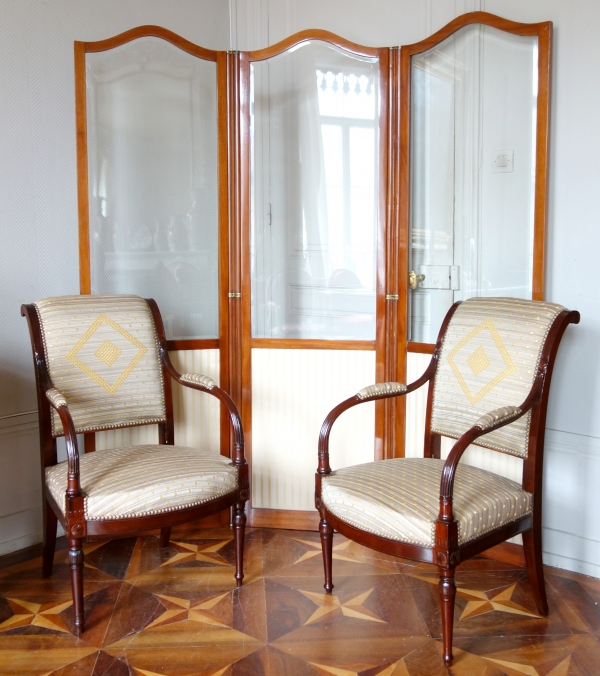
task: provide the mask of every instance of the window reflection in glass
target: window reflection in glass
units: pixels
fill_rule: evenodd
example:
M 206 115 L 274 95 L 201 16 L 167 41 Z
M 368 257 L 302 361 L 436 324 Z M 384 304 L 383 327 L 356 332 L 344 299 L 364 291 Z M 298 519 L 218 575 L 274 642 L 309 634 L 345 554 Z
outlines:
M 252 324 L 254 337 L 271 337 L 375 340 L 375 274 L 378 174 L 378 121 L 379 101 L 377 60 L 362 60 L 320 42 L 310 42 L 282 55 L 252 65 Z
M 409 292 L 409 339 L 418 342 L 435 343 L 442 319 L 453 302 L 475 296 L 505 296 L 531 298 L 532 289 L 536 127 L 537 117 L 537 37 L 511 35 L 488 26 L 476 24 L 464 27 L 430 50 L 411 58 L 411 197 L 409 266 L 415 274 L 424 276 L 417 289 Z

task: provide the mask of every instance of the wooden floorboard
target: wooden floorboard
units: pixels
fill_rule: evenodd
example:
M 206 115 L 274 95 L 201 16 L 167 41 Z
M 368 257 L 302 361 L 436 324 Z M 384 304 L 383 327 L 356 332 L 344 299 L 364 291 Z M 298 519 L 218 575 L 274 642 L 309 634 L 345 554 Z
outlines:
M 157 535 L 93 543 L 85 548 L 85 602 L 86 630 L 80 640 L 73 635 L 71 594 L 66 549 L 57 550 L 52 577 L 42 579 L 39 548 L 0 561 L 0 674 L 71 676 L 330 676 L 435 676 L 447 674 L 440 657 L 441 637 L 438 604 L 438 576 L 436 568 L 370 551 L 336 534 L 334 538 L 333 596 L 323 594 L 322 560 L 318 532 L 253 528 L 247 530 L 244 586 L 235 589 L 233 535 L 228 526 L 209 529 L 196 526 L 173 529 L 170 545 L 161 551 Z M 456 659 L 451 673 L 456 676 L 598 676 L 600 672 L 600 580 L 546 568 L 550 613 L 546 619 L 538 617 L 524 568 L 480 557 L 458 568 L 454 647 Z

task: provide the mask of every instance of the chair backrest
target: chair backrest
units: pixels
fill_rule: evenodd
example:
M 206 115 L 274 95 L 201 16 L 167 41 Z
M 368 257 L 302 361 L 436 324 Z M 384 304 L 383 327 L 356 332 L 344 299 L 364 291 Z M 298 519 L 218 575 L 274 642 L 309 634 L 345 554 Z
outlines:
M 554 321 L 565 308 L 558 304 L 509 298 L 472 298 L 458 305 L 447 327 L 434 383 L 431 416 L 431 431 L 452 438 L 458 438 L 484 414 L 505 406 L 517 406 L 524 401 L 532 387 L 547 336 Z M 531 410 L 518 420 L 477 440 L 479 445 L 523 458 L 527 458 L 531 415 Z
M 158 338 L 152 313 L 145 299 L 130 295 L 101 296 L 96 294 L 42 299 L 34 304 L 39 320 L 47 367 L 53 386 L 65 396 L 77 433 L 144 424 L 166 422 L 166 411 L 163 372 L 158 350 Z M 59 417 L 52 408 L 52 436 L 61 436 L 64 431 Z

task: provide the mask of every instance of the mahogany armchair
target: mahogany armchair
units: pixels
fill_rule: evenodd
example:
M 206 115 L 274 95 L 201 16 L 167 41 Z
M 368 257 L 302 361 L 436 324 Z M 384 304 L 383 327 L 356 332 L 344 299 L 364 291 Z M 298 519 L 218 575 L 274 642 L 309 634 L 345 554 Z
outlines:
M 320 431 L 315 499 L 320 516 L 320 531 L 324 563 L 326 592 L 332 592 L 332 529 L 368 547 L 394 555 L 434 564 L 439 568 L 444 662 L 451 665 L 455 592 L 455 569 L 460 563 L 522 532 L 527 570 L 539 614 L 548 615 L 542 560 L 542 474 L 545 422 L 551 376 L 559 344 L 568 323 L 579 323 L 579 313 L 555 304 L 507 298 L 474 298 L 452 306 L 442 325 L 431 361 L 424 374 L 412 384 L 385 383 L 369 386 L 335 407 L 326 418 Z M 429 382 L 423 458 L 396 458 L 332 471 L 329 464 L 329 434 L 336 419 L 346 410 L 364 402 L 406 395 Z M 524 459 L 522 485 L 487 471 L 460 463 L 461 457 L 471 443 Z M 457 439 L 446 460 L 440 459 L 441 436 Z
M 64 528 L 68 540 L 76 635 L 80 636 L 84 628 L 82 542 L 87 539 L 124 537 L 151 529 L 161 529 L 160 547 L 168 546 L 171 527 L 234 507 L 233 520 L 237 586 L 243 580 L 243 548 L 246 517 L 244 510 L 249 491 L 248 469 L 244 456 L 243 432 L 239 413 L 230 396 L 206 376 L 177 373 L 169 358 L 162 320 L 156 302 L 134 296 L 81 296 L 47 298 L 20 308 L 27 318 L 31 337 L 38 398 L 44 513 L 43 575 L 49 576 L 52 570 L 58 519 Z M 180 384 L 217 397 L 227 410 L 233 430 L 234 454 L 233 460 L 207 451 L 175 446 L 171 377 Z M 158 424 L 158 444 L 117 448 L 79 455 L 77 434 L 148 424 Z M 56 438 L 65 436 L 68 460 L 58 463 Z

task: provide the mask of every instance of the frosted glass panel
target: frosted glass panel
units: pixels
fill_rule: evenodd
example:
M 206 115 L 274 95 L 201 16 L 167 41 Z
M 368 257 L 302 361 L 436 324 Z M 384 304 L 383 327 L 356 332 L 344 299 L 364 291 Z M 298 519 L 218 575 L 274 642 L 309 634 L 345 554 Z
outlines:
M 131 293 L 155 298 L 161 310 L 168 338 L 218 338 L 218 203 L 216 63 L 199 59 L 158 38 L 144 37 L 108 51 L 86 54 L 92 293 Z
M 532 288 L 536 123 L 537 119 L 537 37 L 515 36 L 487 26 L 470 24 L 430 50 L 411 58 L 411 225 L 410 270 L 422 277 L 416 289 L 409 292 L 410 341 L 435 343 L 443 317 L 453 302 L 475 296 L 507 296 L 531 298 Z
M 375 340 L 377 220 L 379 169 L 379 65 L 376 59 L 359 59 L 322 42 L 312 40 L 266 61 L 251 64 L 252 212 L 252 329 L 253 337 Z

